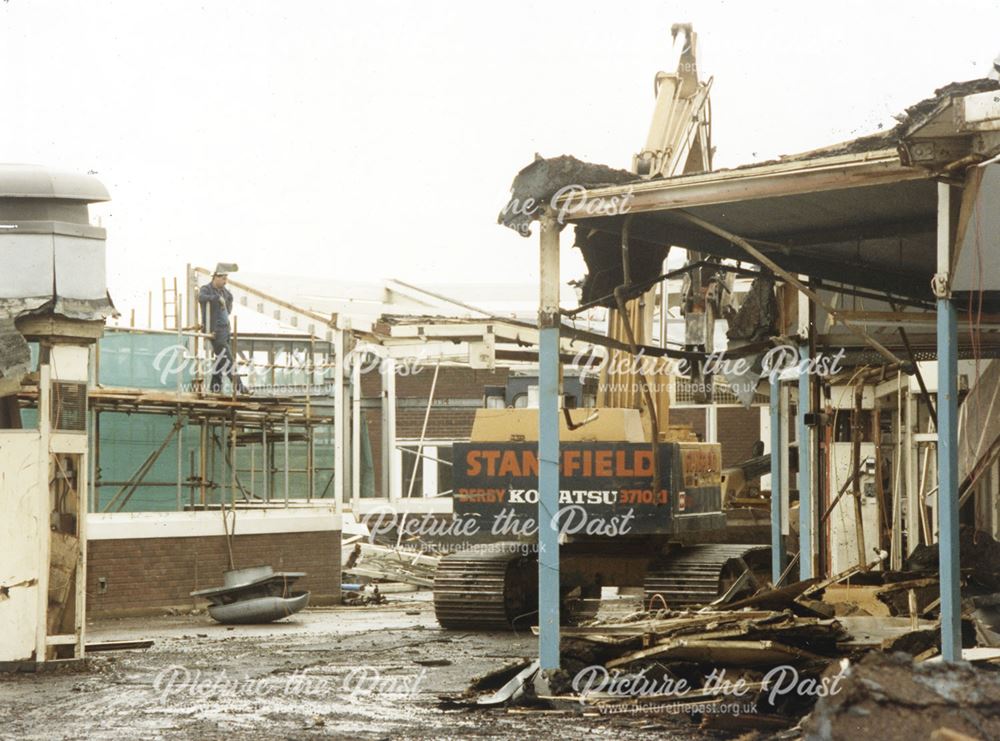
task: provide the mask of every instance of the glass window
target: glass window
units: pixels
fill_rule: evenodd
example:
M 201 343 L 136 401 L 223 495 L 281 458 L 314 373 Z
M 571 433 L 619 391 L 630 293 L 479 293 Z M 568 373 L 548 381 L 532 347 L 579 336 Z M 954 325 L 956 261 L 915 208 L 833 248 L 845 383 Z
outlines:
M 403 442 L 399 447 L 401 479 L 400 484 L 400 496 L 405 498 L 409 494 L 415 497 L 434 497 L 446 492 L 450 493 L 452 486 L 453 441 L 433 441 L 424 443 L 422 448 L 415 442 Z M 416 475 L 411 488 L 411 480 L 415 470 Z M 421 455 L 416 455 L 419 447 Z

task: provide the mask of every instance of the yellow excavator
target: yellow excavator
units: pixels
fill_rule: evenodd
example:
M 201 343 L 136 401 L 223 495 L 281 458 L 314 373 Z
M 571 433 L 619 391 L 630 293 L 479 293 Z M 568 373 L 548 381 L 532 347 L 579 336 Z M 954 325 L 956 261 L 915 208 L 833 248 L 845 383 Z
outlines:
M 770 558 L 766 528 L 760 528 L 747 543 L 730 543 L 735 534 L 727 521 L 726 504 L 744 499 L 750 483 L 768 468 L 764 455 L 723 471 L 720 445 L 696 441 L 691 431 L 667 425 L 668 383 L 664 374 L 645 377 L 641 371 L 603 372 L 601 388 L 633 390 L 600 393 L 597 408 L 564 410 L 560 431 L 560 585 L 563 619 L 571 624 L 596 613 L 602 586 L 642 587 L 646 603 L 672 608 L 703 603 L 757 589 L 768 577 Z M 482 409 L 477 412 L 470 442 L 454 445 L 453 472 L 454 516 L 471 547 L 463 547 L 440 560 L 434 582 L 434 604 L 438 622 L 447 629 L 505 629 L 530 625 L 537 616 L 538 562 L 532 547 L 537 542 L 538 412 L 530 409 Z M 671 35 L 682 43 L 676 73 L 657 73 L 654 85 L 656 105 L 645 147 L 634 157 L 630 174 L 601 167 L 600 177 L 655 178 L 711 169 L 712 146 L 709 95 L 711 81 L 699 81 L 696 60 L 696 35 L 688 23 L 673 26 Z M 732 290 L 723 273 L 700 255 L 688 253 L 689 265 L 680 304 L 685 320 L 685 350 L 710 354 L 716 319 L 726 311 Z M 609 310 L 608 335 L 620 347 L 644 342 L 651 334 L 655 294 L 651 292 Z M 609 368 L 630 366 L 614 362 L 625 351 L 612 349 Z M 694 381 L 710 386 L 694 364 Z M 505 222 L 523 232 L 524 225 Z

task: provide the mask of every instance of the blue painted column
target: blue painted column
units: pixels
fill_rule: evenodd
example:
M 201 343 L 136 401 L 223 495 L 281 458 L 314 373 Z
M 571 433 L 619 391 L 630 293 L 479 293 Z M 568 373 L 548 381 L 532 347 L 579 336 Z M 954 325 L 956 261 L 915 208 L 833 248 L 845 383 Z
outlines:
M 957 320 L 955 308 L 950 298 L 949 275 L 951 250 L 950 185 L 938 183 L 938 273 L 935 285 L 938 297 L 937 310 L 938 393 L 937 398 L 938 439 L 937 446 L 938 464 L 939 564 L 940 586 L 941 642 L 942 656 L 947 662 L 961 659 L 961 624 L 958 503 L 957 378 Z
M 770 384 L 770 430 L 771 520 L 772 572 L 772 583 L 777 583 L 784 568 L 784 547 L 782 533 L 782 499 L 781 454 L 784 437 L 781 421 L 781 388 L 778 371 L 772 371 L 772 378 Z
M 560 665 L 560 604 L 559 547 L 556 521 L 559 493 L 559 325 L 559 225 L 551 212 L 546 212 L 541 221 L 540 239 L 539 386 L 539 441 L 538 558 L 539 648 L 540 665 L 542 669 L 558 669 Z
M 809 346 L 803 343 L 800 347 L 800 372 L 798 382 L 797 424 L 798 430 L 799 544 L 799 575 L 802 580 L 813 578 L 813 562 L 812 525 L 813 517 L 811 457 L 813 450 L 811 442 L 810 428 L 806 424 L 806 416 L 811 410 L 810 378 L 807 370 L 809 357 Z

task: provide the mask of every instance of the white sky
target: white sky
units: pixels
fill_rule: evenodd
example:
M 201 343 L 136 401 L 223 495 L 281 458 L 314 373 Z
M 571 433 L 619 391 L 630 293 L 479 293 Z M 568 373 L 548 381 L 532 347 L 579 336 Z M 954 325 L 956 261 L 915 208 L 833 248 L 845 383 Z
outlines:
M 186 262 L 237 261 L 244 271 L 320 275 L 356 281 L 395 277 L 413 282 L 535 282 L 537 245 L 494 223 L 514 174 L 534 156 L 567 154 L 624 168 L 643 144 L 652 110 L 652 79 L 658 69 L 672 70 L 670 23 L 691 20 L 698 32 L 701 74 L 716 77 L 712 93 L 717 166 L 728 166 L 817 147 L 873 131 L 903 109 L 947 82 L 985 76 L 1000 47 L 1000 3 L 994 2 L 585 2 L 188 2 L 151 3 L 5 0 L 0 6 L 0 47 L 4 100 L 0 126 L 0 161 L 36 163 L 98 174 L 114 201 L 95 210 L 108 230 L 108 283 L 119 308 L 146 315 L 146 290 L 159 287 L 160 276 L 180 274 Z M 565 278 L 579 277 L 581 266 L 564 250 Z

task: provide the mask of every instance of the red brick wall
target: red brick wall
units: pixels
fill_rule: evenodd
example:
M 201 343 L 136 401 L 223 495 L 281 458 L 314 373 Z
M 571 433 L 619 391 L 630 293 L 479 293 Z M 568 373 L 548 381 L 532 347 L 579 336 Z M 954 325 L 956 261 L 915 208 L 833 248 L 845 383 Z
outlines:
M 718 438 L 722 448 L 722 454 L 723 466 L 735 465 L 751 457 L 753 444 L 761 438 L 760 421 L 760 410 L 757 406 L 746 409 L 739 407 L 720 407 L 717 413 Z
M 435 399 L 461 398 L 466 399 L 481 399 L 485 385 L 503 386 L 507 383 L 508 369 L 484 370 L 455 366 L 440 368 L 435 391 Z M 414 375 L 397 375 L 396 382 L 397 398 L 427 398 L 434 375 L 433 366 L 425 366 L 421 372 Z
M 459 408 L 432 408 L 428 421 L 426 437 L 441 439 L 460 439 L 469 437 L 475 417 L 476 409 L 467 407 Z M 413 409 L 397 410 L 396 425 L 397 438 L 412 438 L 419 439 L 426 410 Z
M 228 568 L 228 551 L 225 536 L 145 538 L 88 541 L 87 554 L 87 615 L 150 611 L 171 607 L 204 607 L 208 603 L 190 598 L 190 591 L 222 585 L 224 570 Z M 305 571 L 306 575 L 294 587 L 312 592 L 311 604 L 339 602 L 341 577 L 340 531 L 252 534 L 233 536 L 233 560 L 239 568 L 267 564 L 277 571 Z M 107 580 L 107 590 L 101 594 L 98 582 L 102 576 Z
M 464 398 L 474 398 L 481 399 L 484 386 L 489 385 L 503 386 L 507 383 L 508 369 L 484 370 L 458 366 L 442 366 L 439 372 L 435 392 L 435 399 Z M 397 398 L 427 398 L 434 376 L 434 367 L 424 365 L 418 374 L 396 374 L 396 390 Z M 381 394 L 381 376 L 376 370 L 362 374 L 361 383 L 364 399 L 379 398 Z

